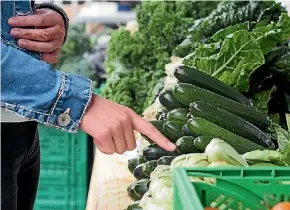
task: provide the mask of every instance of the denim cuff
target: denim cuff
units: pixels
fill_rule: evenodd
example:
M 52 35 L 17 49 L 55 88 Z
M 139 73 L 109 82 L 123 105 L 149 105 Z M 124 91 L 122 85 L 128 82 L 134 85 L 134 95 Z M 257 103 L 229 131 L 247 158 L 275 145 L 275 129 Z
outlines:
M 65 131 L 74 133 L 77 132 L 80 123 L 84 115 L 91 100 L 92 94 L 92 88 L 93 84 L 92 81 L 84 77 L 68 73 L 61 72 L 62 79 L 61 86 L 59 90 L 58 95 L 52 107 L 48 116 L 47 123 L 55 126 L 56 127 Z

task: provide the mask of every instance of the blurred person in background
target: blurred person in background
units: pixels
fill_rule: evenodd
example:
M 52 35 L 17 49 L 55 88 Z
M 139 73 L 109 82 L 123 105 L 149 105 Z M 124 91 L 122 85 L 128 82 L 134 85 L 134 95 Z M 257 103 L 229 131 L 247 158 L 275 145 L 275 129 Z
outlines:
M 79 128 L 93 137 L 95 145 L 105 154 L 122 153 L 134 149 L 136 145 L 134 134 L 134 130 L 138 131 L 149 137 L 167 150 L 174 150 L 175 146 L 164 137 L 149 123 L 128 108 L 109 101 L 96 95 L 92 94 L 92 81 L 86 78 L 57 70 L 52 68 L 50 64 L 56 62 L 62 46 L 65 40 L 69 23 L 65 12 L 56 5 L 46 3 L 37 5 L 28 1 L 1 1 L 1 139 L 1 210 L 32 210 L 35 200 L 38 185 L 40 169 L 40 151 L 37 130 L 37 122 L 60 129 L 66 132 L 77 132 Z

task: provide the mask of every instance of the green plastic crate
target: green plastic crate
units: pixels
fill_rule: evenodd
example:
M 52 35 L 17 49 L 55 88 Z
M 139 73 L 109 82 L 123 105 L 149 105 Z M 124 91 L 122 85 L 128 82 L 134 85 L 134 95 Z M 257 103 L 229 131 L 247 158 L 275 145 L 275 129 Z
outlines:
M 81 210 L 85 209 L 87 193 L 87 188 L 85 187 L 80 188 L 74 187 L 69 187 L 65 186 L 61 187 L 47 186 L 43 186 L 38 190 L 40 190 L 37 196 L 37 201 L 34 208 L 36 210 Z
M 234 167 L 229 168 L 176 168 L 173 173 L 174 210 L 202 210 L 206 207 L 213 207 L 222 210 L 267 210 L 266 204 L 272 206 L 281 201 L 290 201 L 290 167 L 278 167 L 274 168 L 258 167 L 250 167 L 246 168 Z M 217 182 L 214 184 L 210 184 L 203 182 L 191 182 L 190 177 L 202 177 L 213 178 Z
M 52 128 L 40 125 L 39 130 L 41 153 L 41 170 L 39 187 L 34 210 L 76 210 L 85 209 L 86 200 L 88 188 L 88 135 L 81 131 L 76 134 L 71 134 Z

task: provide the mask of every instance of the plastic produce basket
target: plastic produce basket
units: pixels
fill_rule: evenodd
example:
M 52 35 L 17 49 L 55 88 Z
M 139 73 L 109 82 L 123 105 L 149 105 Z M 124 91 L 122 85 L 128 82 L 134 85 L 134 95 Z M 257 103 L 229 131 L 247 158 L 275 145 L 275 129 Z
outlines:
M 290 201 L 290 167 L 278 167 L 274 168 L 254 167 L 245 168 L 235 167 L 227 168 L 176 168 L 173 173 L 174 206 L 174 210 L 202 210 L 206 207 L 211 207 L 222 210 L 265 210 L 279 202 L 284 201 Z M 210 184 L 206 182 L 192 182 L 189 180 L 195 177 L 205 177 L 209 178 L 215 182 L 215 184 Z

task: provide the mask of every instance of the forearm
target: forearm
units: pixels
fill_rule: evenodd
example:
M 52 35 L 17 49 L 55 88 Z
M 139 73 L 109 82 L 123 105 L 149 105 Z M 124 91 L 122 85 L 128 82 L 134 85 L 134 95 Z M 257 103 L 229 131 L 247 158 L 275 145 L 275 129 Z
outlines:
M 76 132 L 82 118 L 91 99 L 92 91 L 92 82 L 89 80 L 83 77 L 62 72 L 54 69 L 47 63 L 37 60 L 26 54 L 14 48 L 6 46 L 5 44 L 1 43 L 1 108 L 14 112 L 26 118 L 70 132 Z M 60 120 L 63 113 L 66 113 L 65 123 Z

